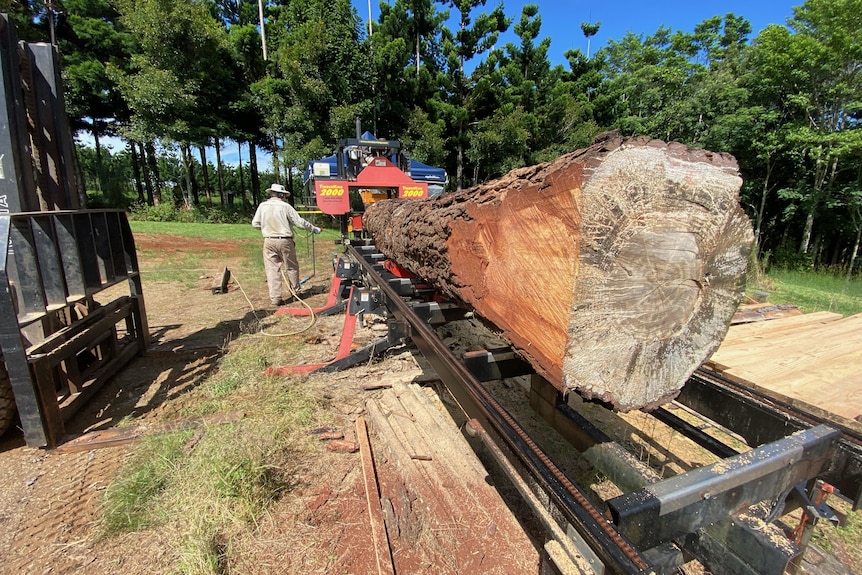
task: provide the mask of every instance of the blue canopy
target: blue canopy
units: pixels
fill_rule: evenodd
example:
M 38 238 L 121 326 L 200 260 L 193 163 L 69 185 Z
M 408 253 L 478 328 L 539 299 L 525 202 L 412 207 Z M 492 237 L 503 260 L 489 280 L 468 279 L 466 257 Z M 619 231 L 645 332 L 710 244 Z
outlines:
M 410 173 L 408 174 L 414 181 L 427 183 L 444 185 L 447 181 L 447 175 L 445 169 L 431 166 L 410 158 Z M 303 173 L 303 182 L 306 183 L 313 177 L 313 164 L 329 163 L 329 172 L 334 178 L 337 173 L 337 159 L 335 154 L 323 158 L 309 162 L 307 167 Z M 361 135 L 361 140 L 377 140 L 376 136 L 367 131 Z M 347 160 L 344 158 L 345 165 Z
M 418 181 L 423 181 L 431 183 L 436 183 L 445 184 L 447 180 L 447 175 L 445 169 L 430 166 L 416 160 L 410 159 L 410 175 L 413 180 Z

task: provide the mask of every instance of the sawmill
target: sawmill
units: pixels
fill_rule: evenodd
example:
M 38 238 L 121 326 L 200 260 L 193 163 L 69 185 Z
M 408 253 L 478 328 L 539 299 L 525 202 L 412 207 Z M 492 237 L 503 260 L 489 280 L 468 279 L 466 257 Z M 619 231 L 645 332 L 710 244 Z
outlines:
M 673 143 L 609 133 L 598 137 L 591 147 L 463 191 L 418 200 L 390 192 L 390 201 L 372 201 L 362 206 L 363 239 L 343 237 L 344 252 L 337 258 L 328 301 L 316 313 L 345 313 L 345 329 L 338 355 L 328 363 L 270 368 L 269 374 L 339 371 L 364 362 L 407 340 L 421 351 L 466 416 L 465 433 L 479 442 L 491 465 L 503 470 L 545 528 L 547 569 L 561 573 L 673 573 L 693 557 L 713 573 L 796 573 L 815 523 L 836 520 L 827 503 L 829 494 L 860 504 L 860 426 L 851 409 L 829 411 L 804 400 L 757 385 L 730 340 L 750 342 L 787 321 L 761 321 L 794 313 L 785 306 L 739 305 L 754 300 L 743 291 L 752 238 L 750 224 L 738 204 L 741 182 L 734 158 Z M 642 463 L 591 419 L 598 411 L 621 413 L 637 410 L 712 454 L 718 461 L 667 477 Z M 523 393 L 521 401 L 613 483 L 615 496 L 600 500 L 566 476 L 566 454 L 551 456 L 511 412 L 522 409 L 495 396 L 493 382 L 510 381 Z M 486 345 L 465 349 L 446 337 L 463 318 L 476 318 L 493 333 Z M 856 349 L 850 341 L 845 349 L 828 349 L 811 362 L 834 362 L 834 382 L 853 382 Z M 389 333 L 359 349 L 351 347 L 359 317 L 384 317 Z M 809 321 L 837 339 L 858 329 L 858 319 L 831 314 L 836 323 L 824 327 L 819 317 Z M 788 527 L 780 519 L 801 507 L 799 523 Z M 276 312 L 305 314 L 300 307 Z M 703 429 L 722 429 L 721 438 Z

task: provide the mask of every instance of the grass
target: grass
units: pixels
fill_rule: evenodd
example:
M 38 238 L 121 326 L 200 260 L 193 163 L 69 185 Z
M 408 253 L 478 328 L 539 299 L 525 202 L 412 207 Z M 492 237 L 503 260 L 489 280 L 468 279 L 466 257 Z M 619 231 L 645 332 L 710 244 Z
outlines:
M 819 521 L 812 536 L 812 541 L 826 552 L 833 553 L 838 551 L 837 547 L 843 547 L 843 552 L 857 554 L 854 558 L 861 558 L 862 552 L 862 513 L 852 511 L 852 505 L 847 501 L 834 496 L 829 498 L 828 504 L 835 509 L 841 519 L 841 524 L 836 526 L 829 522 L 824 520 Z
M 176 534 L 177 572 L 191 574 L 222 573 L 233 536 L 254 527 L 277 499 L 294 488 L 297 466 L 320 446 L 305 431 L 324 420 L 324 403 L 310 387 L 297 380 L 263 377 L 261 367 L 285 354 L 284 342 L 240 336 L 215 373 L 194 392 L 181 417 L 240 410 L 245 416 L 236 423 L 208 426 L 196 431 L 187 431 L 147 437 L 138 445 L 130 462 L 106 490 L 101 530 L 104 537 L 151 528 L 163 529 Z
M 205 381 L 188 393 L 177 410 L 165 410 L 174 418 L 195 418 L 238 411 L 244 415 L 238 422 L 205 426 L 194 430 L 147 436 L 137 445 L 127 465 L 106 489 L 100 526 L 102 537 L 154 529 L 170 534 L 171 550 L 177 573 L 200 575 L 227 572 L 232 541 L 253 529 L 278 499 L 296 487 L 299 466 L 321 448 L 306 432 L 309 427 L 327 424 L 326 403 L 313 388 L 297 378 L 267 377 L 263 373 L 266 366 L 286 364 L 296 359 L 305 345 L 299 338 L 265 338 L 250 334 L 239 335 Z M 189 249 L 161 253 L 139 253 L 145 280 L 187 283 L 199 277 L 200 260 L 214 255 L 195 244 L 198 239 L 242 242 L 249 247 L 233 257 L 240 270 L 262 270 L 260 232 L 248 225 L 131 222 L 133 232 L 173 236 Z M 299 234 L 297 249 L 303 271 L 310 270 L 303 234 Z M 336 232 L 328 230 L 321 235 L 335 237 Z
M 169 486 L 171 477 L 182 455 L 182 447 L 189 437 L 188 432 L 148 437 L 142 439 L 124 473 L 111 483 L 106 491 L 103 509 L 102 530 L 105 535 L 142 530 L 159 522 L 152 504 Z
M 216 224 L 134 221 L 129 221 L 133 234 L 147 234 L 175 237 L 177 246 L 185 246 L 180 250 L 167 252 L 139 249 L 139 256 L 142 278 L 148 282 L 178 282 L 191 289 L 196 286 L 201 275 L 205 273 L 215 273 L 221 270 L 201 268 L 200 263 L 202 259 L 212 259 L 214 255 L 210 249 L 195 244 L 195 240 L 207 240 L 233 242 L 242 261 L 239 271 L 243 271 L 243 276 L 260 275 L 264 272 L 261 254 L 262 239 L 260 231 L 247 224 Z M 339 234 L 334 230 L 325 230 L 315 238 L 313 247 L 307 233 L 301 230 L 296 235 L 296 248 L 301 271 L 309 270 L 312 251 L 319 255 L 323 249 L 328 250 Z
M 187 238 L 192 238 L 218 240 L 259 240 L 261 236 L 260 231 L 254 228 L 249 224 L 217 224 L 195 223 L 136 221 L 129 221 L 133 233 L 141 233 L 179 236 Z
M 820 311 L 831 311 L 847 316 L 862 313 L 862 280 L 858 279 L 849 280 L 845 277 L 827 273 L 773 269 L 758 280 L 749 282 L 748 293 L 758 290 L 769 292 L 769 301 L 776 304 L 789 303 L 797 305 L 805 313 Z

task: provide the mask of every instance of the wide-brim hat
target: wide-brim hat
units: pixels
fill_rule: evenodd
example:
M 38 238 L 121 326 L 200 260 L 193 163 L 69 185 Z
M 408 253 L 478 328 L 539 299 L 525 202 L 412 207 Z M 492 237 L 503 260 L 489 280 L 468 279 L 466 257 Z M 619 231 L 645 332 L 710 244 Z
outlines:
M 272 194 L 277 195 L 282 195 L 289 196 L 290 192 L 282 185 L 277 183 L 273 183 L 266 191 Z

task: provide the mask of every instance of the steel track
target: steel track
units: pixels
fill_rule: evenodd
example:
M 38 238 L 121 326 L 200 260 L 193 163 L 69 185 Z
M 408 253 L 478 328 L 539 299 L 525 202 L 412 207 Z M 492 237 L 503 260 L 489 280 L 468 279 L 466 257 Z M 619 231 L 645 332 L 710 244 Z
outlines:
M 569 480 L 565 474 L 475 377 L 460 359 L 455 357 L 426 321 L 415 314 L 409 301 L 399 294 L 380 273 L 382 257 L 371 244 L 346 246 L 346 253 L 361 266 L 363 281 L 379 291 L 382 302 L 436 371 L 467 415 L 509 451 L 552 502 L 604 565 L 608 572 L 629 574 L 650 572 L 650 563 L 636 546 L 588 500 L 583 491 Z M 734 413 L 736 404 L 750 403 L 760 413 L 768 413 L 766 428 L 741 434 L 751 446 L 782 438 L 796 431 L 810 428 L 823 423 L 838 428 L 842 435 L 840 443 L 843 450 L 832 467 L 830 480 L 843 482 L 842 487 L 861 494 L 862 469 L 862 435 L 850 426 L 837 426 L 833 422 L 730 380 L 707 370 L 699 370 L 691 379 L 689 386 L 707 390 L 702 397 L 696 393 L 689 400 L 695 412 L 697 403 L 714 401 L 708 393 L 718 393 L 722 395 L 726 412 Z M 683 433 L 700 434 L 707 448 L 723 457 L 731 456 L 733 451 L 689 426 Z M 722 421 L 720 409 L 706 417 L 735 432 L 731 422 Z M 657 414 L 657 418 L 668 423 L 672 416 Z
M 397 318 L 410 325 L 410 337 L 444 381 L 467 414 L 495 432 L 556 502 L 563 513 L 579 533 L 597 553 L 612 573 L 634 574 L 645 572 L 650 567 L 639 551 L 589 501 L 583 492 L 571 482 L 549 457 L 529 436 L 526 432 L 484 388 L 442 342 L 428 325 L 412 312 L 409 304 L 392 289 L 368 260 L 351 245 L 346 250 L 362 267 L 368 281 L 380 290 L 389 309 Z

